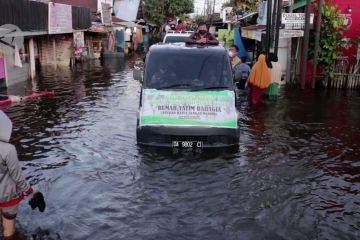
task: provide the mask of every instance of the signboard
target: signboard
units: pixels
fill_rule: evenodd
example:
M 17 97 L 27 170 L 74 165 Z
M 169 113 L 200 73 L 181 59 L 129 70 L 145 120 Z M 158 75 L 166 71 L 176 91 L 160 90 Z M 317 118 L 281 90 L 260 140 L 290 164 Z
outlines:
M 5 77 L 5 68 L 4 61 L 4 57 L 3 53 L 0 52 L 0 79 L 6 78 Z
M 256 40 L 260 42 L 261 42 L 262 38 L 263 31 L 259 30 L 252 30 L 246 29 L 242 29 L 241 33 L 242 37 L 250 39 Z
M 258 15 L 257 24 L 260 25 L 266 25 L 267 17 L 267 1 L 262 1 L 264 2 L 259 2 L 258 5 Z
M 302 30 L 294 30 L 280 29 L 279 36 L 281 38 L 288 38 L 303 37 L 304 35 L 304 31 Z
M 84 36 L 84 32 L 74 32 L 73 34 L 74 48 L 74 52 L 76 57 L 80 57 L 84 51 L 85 49 L 85 43 Z
M 237 113 L 235 107 L 235 97 L 233 91 L 204 91 L 198 92 L 176 91 L 165 91 L 150 89 L 144 89 L 142 97 L 143 100 L 140 115 L 140 126 L 152 125 L 189 126 L 219 127 L 224 128 L 237 128 Z
M 109 26 L 112 24 L 112 15 L 111 13 L 112 9 L 110 4 L 106 3 L 102 3 L 101 14 L 101 19 L 103 24 Z
M 115 1 L 114 6 L 114 10 L 117 18 L 122 19 L 126 21 L 130 21 L 131 22 L 136 20 L 136 17 L 138 12 L 140 1 L 141 0 L 123 0 L 119 1 Z
M 102 4 L 108 4 L 110 8 L 110 16 L 112 11 L 113 5 L 113 0 L 98 0 L 97 3 L 97 8 L 99 13 L 103 12 L 102 11 Z
M 223 22 L 225 22 L 229 23 L 233 21 L 234 17 L 235 13 L 234 15 L 233 8 L 231 7 L 227 7 L 223 9 L 222 12 L 222 16 Z
M 48 5 L 49 21 L 49 30 L 48 28 L 49 34 L 70 33 L 72 32 L 72 7 L 71 5 L 59 4 L 50 2 Z
M 285 29 L 304 29 L 305 27 L 305 13 L 282 13 L 282 24 L 286 25 L 285 26 Z M 314 18 L 314 14 L 311 14 L 310 17 L 310 24 L 313 24 Z

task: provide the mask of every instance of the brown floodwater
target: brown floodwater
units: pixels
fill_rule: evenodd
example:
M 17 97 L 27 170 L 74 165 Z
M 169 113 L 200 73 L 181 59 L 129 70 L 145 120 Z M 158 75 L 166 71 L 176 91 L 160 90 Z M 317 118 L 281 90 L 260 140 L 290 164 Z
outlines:
M 170 149 L 143 148 L 136 145 L 136 121 L 139 99 L 140 83 L 132 78 L 132 63 L 112 60 L 101 65 L 97 60 L 73 68 L 44 68 L 39 72 L 38 80 L 24 84 L 42 90 L 55 90 L 57 96 L 28 102 L 4 109 L 15 125 L 12 143 L 16 145 L 24 172 L 28 179 L 36 188 L 44 193 L 47 201 L 47 208 L 45 212 L 32 211 L 26 202 L 22 203 L 19 209 L 17 228 L 30 239 L 75 239 L 97 240 L 118 239 L 134 240 L 216 239 L 360 239 L 360 91 L 330 90 L 302 91 L 290 87 L 282 91 L 277 103 L 267 102 L 255 108 L 248 107 L 245 93 L 240 94 L 239 103 L 241 136 L 239 149 L 232 150 L 174 151 Z M 23 84 L 1 92 L 23 94 Z

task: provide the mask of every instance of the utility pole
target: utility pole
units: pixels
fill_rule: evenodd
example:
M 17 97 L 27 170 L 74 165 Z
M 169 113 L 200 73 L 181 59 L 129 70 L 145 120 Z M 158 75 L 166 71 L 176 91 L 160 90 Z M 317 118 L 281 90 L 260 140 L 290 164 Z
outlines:
M 272 0 L 268 0 L 267 3 L 267 12 L 266 29 L 266 33 L 265 50 L 267 58 L 268 59 L 269 54 L 270 50 L 271 40 L 271 16 L 272 4 Z
M 307 0 L 306 3 L 305 25 L 304 35 L 303 52 L 302 66 L 301 85 L 301 89 L 305 90 L 306 76 L 307 69 L 308 51 L 309 44 L 310 24 L 310 19 L 311 1 L 309 0 Z
M 315 86 L 316 78 L 317 71 L 318 57 L 320 41 L 321 19 L 322 21 L 322 9 L 324 2 L 324 0 L 319 0 L 318 12 L 316 30 L 315 42 L 313 63 L 312 82 L 312 87 L 314 90 Z
M 271 7 L 272 9 L 272 15 L 271 28 L 270 43 L 271 41 L 270 48 L 272 48 L 274 47 L 275 34 L 276 28 L 277 7 L 278 0 L 273 0 L 273 3 Z
M 282 8 L 283 2 L 282 0 L 278 0 L 277 17 L 276 26 L 275 43 L 274 52 L 277 56 L 278 52 L 279 43 L 280 35 L 281 20 L 282 14 Z

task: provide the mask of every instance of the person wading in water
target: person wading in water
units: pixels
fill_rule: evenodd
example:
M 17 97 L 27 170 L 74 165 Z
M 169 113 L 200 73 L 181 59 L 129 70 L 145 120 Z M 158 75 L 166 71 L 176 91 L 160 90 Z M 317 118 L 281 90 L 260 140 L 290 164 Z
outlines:
M 34 210 L 37 206 L 42 213 L 45 208 L 45 202 L 42 193 L 33 191 L 32 187 L 27 183 L 24 176 L 23 176 L 21 167 L 19 163 L 17 153 L 15 147 L 11 144 L 9 142 L 12 131 L 12 124 L 9 118 L 0 110 L 0 207 L 1 219 L 3 227 L 3 239 L 6 240 L 15 238 L 15 222 L 18 204 L 24 199 L 25 196 L 31 197 L 29 203 Z
M 268 65 L 266 61 L 266 55 L 261 53 L 258 59 L 258 60 L 253 67 L 251 71 L 246 85 L 249 85 L 250 90 L 249 95 L 249 101 L 251 105 L 256 105 L 261 102 L 262 102 L 264 94 L 264 89 L 265 89 L 269 86 L 271 82 L 271 78 L 270 71 Z

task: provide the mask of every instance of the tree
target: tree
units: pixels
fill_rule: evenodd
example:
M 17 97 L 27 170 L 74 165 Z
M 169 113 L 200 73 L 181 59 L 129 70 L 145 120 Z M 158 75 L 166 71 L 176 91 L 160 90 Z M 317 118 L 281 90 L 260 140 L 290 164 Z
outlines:
M 160 24 L 164 18 L 169 17 L 174 17 L 193 12 L 194 7 L 193 2 L 192 0 L 161 0 L 163 1 L 157 0 L 144 0 L 144 13 L 147 20 Z
M 344 18 L 341 14 L 340 10 L 337 6 L 333 5 L 328 1 L 325 1 L 322 8 L 322 12 L 321 31 L 320 38 L 319 61 L 318 59 L 319 64 L 323 69 L 322 73 L 325 77 L 325 81 L 324 83 L 326 86 L 327 78 L 333 79 L 335 75 L 334 68 L 335 63 L 338 56 L 342 47 L 346 47 L 346 43 L 344 40 L 343 33 L 348 28 L 344 24 Z M 314 50 L 310 49 L 310 53 L 312 54 Z M 320 6 L 316 6 L 317 9 Z

